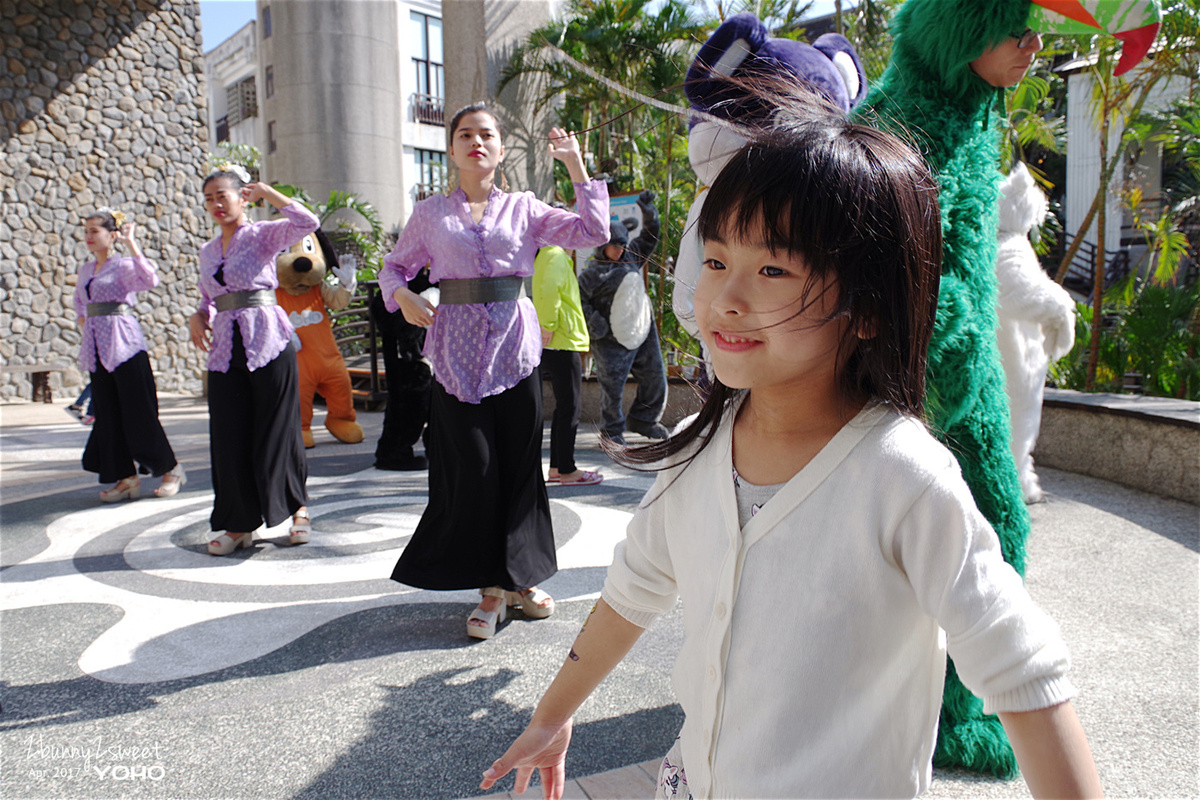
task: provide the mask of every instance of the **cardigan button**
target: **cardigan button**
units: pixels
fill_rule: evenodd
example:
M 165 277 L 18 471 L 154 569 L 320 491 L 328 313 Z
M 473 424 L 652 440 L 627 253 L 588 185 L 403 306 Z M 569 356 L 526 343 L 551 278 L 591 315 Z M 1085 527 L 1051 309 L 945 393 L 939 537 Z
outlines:
M 718 676 L 717 670 L 715 666 L 710 665 L 707 670 L 707 675 L 710 681 L 714 682 L 717 680 Z
M 714 607 L 714 611 L 715 617 L 719 620 L 723 620 L 726 615 L 726 605 L 722 602 L 718 602 Z

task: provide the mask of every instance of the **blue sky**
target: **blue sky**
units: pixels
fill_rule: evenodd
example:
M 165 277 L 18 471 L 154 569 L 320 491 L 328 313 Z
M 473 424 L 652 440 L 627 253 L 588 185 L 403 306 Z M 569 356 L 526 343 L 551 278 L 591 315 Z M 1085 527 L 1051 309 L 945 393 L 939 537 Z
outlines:
M 252 0 L 201 0 L 200 4 L 205 53 L 221 43 L 256 16 L 256 3 Z M 833 0 L 818 0 L 813 7 L 813 13 L 825 13 L 833 10 Z
M 256 4 L 254 0 L 201 0 L 200 4 L 204 52 L 208 52 L 224 41 L 256 16 Z

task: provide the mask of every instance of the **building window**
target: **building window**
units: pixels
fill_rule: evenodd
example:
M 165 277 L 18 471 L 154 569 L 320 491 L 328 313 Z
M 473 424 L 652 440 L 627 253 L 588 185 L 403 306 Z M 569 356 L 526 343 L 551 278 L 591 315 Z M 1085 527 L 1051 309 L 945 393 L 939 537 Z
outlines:
M 268 152 L 272 153 L 276 152 L 277 146 L 275 131 L 275 126 L 276 124 L 273 120 L 268 122 Z
M 265 69 L 265 85 L 264 90 L 266 99 L 272 98 L 274 94 L 274 81 L 273 66 L 268 65 Z
M 233 127 L 243 120 L 257 116 L 258 111 L 255 78 L 251 76 L 226 87 L 227 113 L 228 126 Z
M 216 121 L 216 141 L 219 143 L 229 141 L 229 126 L 227 116 L 224 116 Z
M 444 80 L 442 28 L 442 21 L 438 18 L 415 12 L 410 12 L 412 44 L 414 48 L 414 56 L 413 60 L 416 73 L 417 94 L 440 99 L 444 97 Z
M 272 27 L 271 8 L 269 4 L 264 4 L 262 11 L 262 22 L 263 30 L 262 37 L 263 39 L 270 38 L 272 34 Z
M 446 155 L 442 152 L 417 149 L 414 153 L 418 172 L 418 183 L 416 187 L 416 199 L 419 200 L 444 191 L 446 187 Z

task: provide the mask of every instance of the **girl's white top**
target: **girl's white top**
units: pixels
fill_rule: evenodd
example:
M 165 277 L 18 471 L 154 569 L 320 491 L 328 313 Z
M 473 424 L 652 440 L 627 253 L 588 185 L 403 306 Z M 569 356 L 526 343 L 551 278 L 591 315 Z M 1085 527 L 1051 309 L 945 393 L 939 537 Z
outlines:
M 741 529 L 731 475 L 731 408 L 711 444 L 689 465 L 662 472 L 629 526 L 608 573 L 602 597 L 634 625 L 646 626 L 682 599 L 685 639 L 674 671 L 673 686 L 686 717 L 680 740 L 690 790 L 695 797 L 913 797 L 928 787 L 948 648 L 963 682 L 984 700 L 986 712 L 1035 710 L 1062 703 L 1075 693 L 1066 676 L 1070 657 L 1053 621 L 1035 606 L 1016 572 L 1003 561 L 995 533 L 977 510 L 953 457 L 919 422 L 876 404 L 851 421 Z

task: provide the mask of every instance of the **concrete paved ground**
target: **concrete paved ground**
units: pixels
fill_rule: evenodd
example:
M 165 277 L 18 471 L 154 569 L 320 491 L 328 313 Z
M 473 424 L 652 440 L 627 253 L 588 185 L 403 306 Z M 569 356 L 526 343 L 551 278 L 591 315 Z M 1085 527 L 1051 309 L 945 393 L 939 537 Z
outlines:
M 88 432 L 55 405 L 0 405 L 0 796 L 7 798 L 449 798 L 477 796 L 478 775 L 522 727 L 597 595 L 612 548 L 651 479 L 607 463 L 590 431 L 580 437 L 580 462 L 607 474 L 600 486 L 550 489 L 562 571 L 544 586 L 558 598 L 559 612 L 547 621 L 513 620 L 491 641 L 474 643 L 463 633 L 473 594 L 423 592 L 386 579 L 424 504 L 425 473 L 384 473 L 370 467 L 382 414 L 361 415 L 369 439 L 359 446 L 341 445 L 319 428 L 316 449 L 309 451 L 315 532 L 310 546 L 278 547 L 284 528 L 260 532 L 256 547 L 219 560 L 205 553 L 211 504 L 205 408 L 196 398 L 162 397 L 163 423 L 191 479 L 177 498 L 100 506 L 97 483 L 77 465 Z M 1200 795 L 1198 614 L 1200 513 L 1196 507 L 1064 472 L 1043 470 L 1049 501 L 1034 507 L 1028 582 L 1034 596 L 1057 618 L 1074 653 L 1079 709 L 1110 797 L 1179 797 Z M 669 670 L 681 636 L 678 611 L 659 623 L 580 712 L 569 768 L 574 797 L 632 797 L 651 792 L 648 772 L 674 738 L 682 718 L 669 689 Z M 938 772 L 928 797 L 1028 797 L 1023 784 Z

